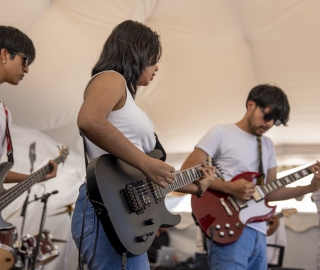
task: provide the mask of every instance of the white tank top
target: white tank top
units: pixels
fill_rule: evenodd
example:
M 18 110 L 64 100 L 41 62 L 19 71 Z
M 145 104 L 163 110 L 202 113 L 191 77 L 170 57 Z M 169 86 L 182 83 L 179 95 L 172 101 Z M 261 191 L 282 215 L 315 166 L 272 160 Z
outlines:
M 107 119 L 110 123 L 114 125 L 128 140 L 143 152 L 148 153 L 154 149 L 156 143 L 156 139 L 154 133 L 154 126 L 149 118 L 136 104 L 130 92 L 127 87 L 125 79 L 123 77 L 126 90 L 126 101 L 124 105 L 121 109 L 111 112 Z M 87 139 L 86 140 L 86 144 L 88 157 L 89 161 L 102 155 L 108 153 L 97 146 Z M 89 85 L 94 78 L 104 72 L 100 72 L 92 77 L 88 83 L 85 90 L 86 90 Z M 116 72 L 114 71 L 103 71 L 106 72 Z

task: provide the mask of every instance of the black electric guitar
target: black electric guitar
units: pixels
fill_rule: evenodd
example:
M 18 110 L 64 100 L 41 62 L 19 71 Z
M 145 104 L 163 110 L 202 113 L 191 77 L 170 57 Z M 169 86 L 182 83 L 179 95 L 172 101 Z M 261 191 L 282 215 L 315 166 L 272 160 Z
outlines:
M 276 206 L 269 206 L 265 199 L 265 196 L 290 184 L 312 173 L 310 166 L 283 177 L 272 181 L 264 185 L 255 186 L 255 191 L 252 199 L 248 201 L 240 200 L 228 194 L 211 190 L 207 190 L 200 199 L 193 195 L 191 199 L 192 212 L 196 222 L 200 227 L 203 233 L 210 239 L 215 242 L 222 244 L 229 244 L 235 242 L 241 235 L 246 223 L 264 221 L 271 217 L 275 213 Z M 255 172 L 245 172 L 234 177 L 231 181 L 236 181 L 240 179 L 244 179 L 251 182 L 256 178 L 260 176 L 260 174 Z
M 129 255 L 139 255 L 147 251 L 151 245 L 160 226 L 161 227 L 170 227 L 178 224 L 181 220 L 181 216 L 170 213 L 165 206 L 165 195 L 186 185 L 202 177 L 199 166 L 175 173 L 175 183 L 164 188 L 162 188 L 151 181 L 139 170 L 122 161 L 111 155 L 105 154 L 94 160 L 88 165 L 87 174 L 87 187 L 90 200 L 101 222 L 110 242 L 114 248 L 119 254 L 126 253 Z M 153 150 L 148 156 L 160 159 L 163 155 L 160 150 Z
M 13 164 L 9 162 L 5 162 L 0 164 L 0 178 L 2 182 L 2 185 L 0 185 L 0 210 L 1 211 L 17 198 L 30 188 L 33 185 L 43 178 L 44 176 L 52 170 L 52 165 L 48 163 L 48 164 L 44 166 L 37 171 L 32 174 L 22 181 L 17 184 L 11 188 L 6 191 L 3 186 L 3 182 L 7 174 L 11 169 Z M 53 160 L 58 164 L 65 161 L 67 156 L 69 153 L 69 148 L 62 148 L 58 157 Z M 13 228 L 13 225 L 9 223 L 4 221 L 0 211 L 0 226 L 0 230 L 5 230 Z

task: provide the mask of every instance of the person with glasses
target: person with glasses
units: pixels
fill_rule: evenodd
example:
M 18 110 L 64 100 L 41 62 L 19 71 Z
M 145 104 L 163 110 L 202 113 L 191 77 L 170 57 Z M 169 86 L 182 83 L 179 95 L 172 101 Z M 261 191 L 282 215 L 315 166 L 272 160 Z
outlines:
M 29 71 L 29 67 L 35 58 L 35 49 L 32 40 L 25 34 L 18 29 L 10 26 L 0 26 L 0 84 L 7 83 L 14 85 L 18 85 L 20 82 Z M 2 143 L 0 146 L 0 156 L 5 155 L 7 151 L 8 137 L 6 137 L 7 125 L 7 120 L 9 127 L 11 122 L 11 115 L 8 108 L 0 98 L 0 140 Z M 29 176 L 22 173 L 18 173 L 13 171 L 9 171 L 4 180 L 5 183 L 16 183 L 25 179 Z M 49 162 L 53 168 L 43 179 L 44 180 L 50 179 L 56 176 L 57 170 L 57 164 L 51 160 Z
M 246 101 L 246 112 L 242 119 L 235 123 L 214 126 L 202 137 L 191 154 L 187 158 L 182 166 L 182 170 L 196 164 L 208 155 L 215 159 L 222 170 L 224 180 L 217 178 L 210 184 L 209 190 L 229 194 L 243 202 L 251 200 L 254 194 L 256 184 L 263 184 L 277 179 L 277 165 L 275 152 L 272 140 L 264 134 L 274 126 L 287 125 L 289 118 L 290 107 L 287 96 L 279 87 L 267 84 L 256 85 L 250 92 Z M 267 269 L 266 236 L 267 229 L 266 221 L 246 223 L 241 234 L 237 240 L 226 244 L 219 242 L 219 238 L 212 241 L 207 237 L 206 242 L 208 258 L 211 270 L 223 269 L 260 270 Z M 301 196 L 307 193 L 314 192 L 320 188 L 320 162 L 318 162 L 312 168 L 314 176 L 309 185 L 290 188 L 286 187 L 278 189 L 264 198 L 269 201 L 284 200 Z M 246 180 L 242 177 L 234 178 L 244 172 L 258 172 L 263 176 L 251 181 Z M 234 214 L 233 210 L 226 207 L 226 213 Z M 211 226 L 211 230 L 219 230 L 219 227 Z M 207 221 L 210 222 L 210 213 L 207 213 Z M 252 213 L 253 218 L 260 215 L 258 213 Z M 205 225 L 210 226 L 214 222 L 213 217 L 210 223 Z M 217 234 L 221 237 L 227 237 L 227 235 Z

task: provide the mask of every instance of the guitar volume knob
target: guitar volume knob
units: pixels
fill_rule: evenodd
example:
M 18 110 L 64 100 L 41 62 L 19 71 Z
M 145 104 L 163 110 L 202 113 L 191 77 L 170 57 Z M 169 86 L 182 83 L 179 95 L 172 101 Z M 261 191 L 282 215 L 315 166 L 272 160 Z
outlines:
M 149 236 L 150 235 L 144 234 L 146 235 L 143 235 L 136 237 L 136 240 L 139 242 L 146 242 Z
M 220 230 L 221 226 L 218 224 L 214 227 L 218 230 Z
M 220 237 L 224 237 L 225 233 L 221 231 L 220 234 L 219 232 Z
M 230 230 L 229 233 L 230 236 L 234 236 L 234 231 L 232 230 Z
M 147 225 L 151 225 L 155 224 L 155 222 L 153 218 L 151 218 L 145 221 L 146 226 Z

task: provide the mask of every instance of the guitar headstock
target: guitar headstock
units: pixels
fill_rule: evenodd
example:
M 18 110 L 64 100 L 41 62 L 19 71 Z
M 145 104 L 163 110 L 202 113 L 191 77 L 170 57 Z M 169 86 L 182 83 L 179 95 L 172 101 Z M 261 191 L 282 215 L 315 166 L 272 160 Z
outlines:
M 283 216 L 288 218 L 289 217 L 293 214 L 296 214 L 298 212 L 296 208 L 291 208 L 289 209 L 282 209 L 282 210 L 281 212 Z
M 60 145 L 61 146 L 58 146 L 60 152 L 60 156 L 62 160 L 63 164 L 69 154 L 69 147 L 64 147 Z

